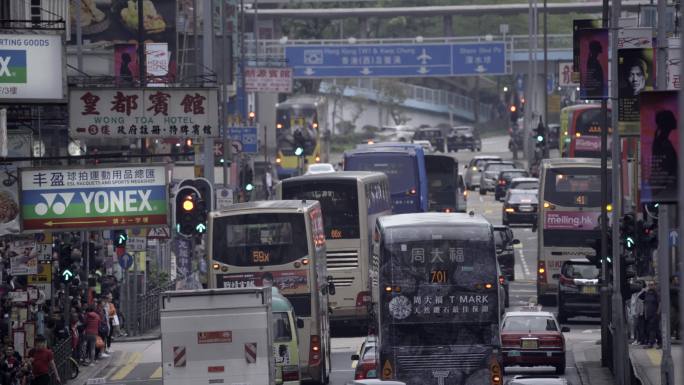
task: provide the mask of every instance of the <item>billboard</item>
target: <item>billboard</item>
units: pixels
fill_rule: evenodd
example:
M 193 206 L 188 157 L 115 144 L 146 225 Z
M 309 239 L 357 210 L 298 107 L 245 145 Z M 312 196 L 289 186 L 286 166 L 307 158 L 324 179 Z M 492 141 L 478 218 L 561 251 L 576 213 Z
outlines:
M 618 110 L 620 126 L 619 127 L 621 135 L 639 135 L 639 94 L 644 91 L 652 90 L 655 79 L 654 50 L 651 48 L 630 48 L 618 50 Z
M 20 233 L 19 196 L 18 167 L 29 166 L 30 162 L 10 162 L 0 165 L 0 198 L 0 235 L 16 234 Z M 31 131 L 20 131 L 10 130 L 8 133 L 8 157 L 30 157 L 32 153 L 33 143 Z
M 573 21 L 573 68 L 572 81 L 575 83 L 579 83 L 580 75 L 579 76 L 580 68 L 580 48 L 578 40 L 579 35 L 578 34 L 579 30 L 594 28 L 601 28 L 602 21 L 598 19 L 578 19 Z
M 136 1 L 92 1 L 70 0 L 70 10 L 72 42 L 76 42 L 76 20 L 77 16 L 76 7 L 81 7 L 81 27 L 84 44 L 86 47 L 90 45 L 99 47 L 123 43 L 138 42 L 138 14 Z M 176 29 L 176 16 L 178 4 L 176 0 L 159 0 L 149 1 L 145 0 L 143 4 L 144 20 L 144 42 L 149 43 L 167 43 L 170 56 L 168 78 L 172 79 L 175 77 L 177 60 L 176 55 L 177 44 Z
M 218 122 L 217 90 L 209 88 L 169 88 L 115 89 L 94 88 L 90 89 L 71 89 L 69 97 L 69 130 L 72 138 L 129 138 L 174 137 L 178 138 L 195 137 L 215 137 L 219 135 Z
M 580 97 L 584 99 L 603 99 L 608 98 L 608 56 L 609 50 L 608 37 L 608 29 L 582 29 L 577 32 L 577 40 L 579 47 Z
M 9 34 L 0 34 L 0 101 L 25 102 L 63 102 L 65 98 L 65 72 L 64 49 L 61 35 L 47 35 L 33 34 L 29 35 Z
M 126 165 L 126 166 L 79 168 L 37 168 L 20 169 L 20 204 L 22 231 L 62 230 L 107 228 L 156 227 L 167 224 L 168 211 L 167 174 L 165 166 L 155 165 Z
M 561 87 L 575 87 L 579 85 L 579 83 L 574 81 L 572 77 L 573 69 L 573 62 L 558 62 L 558 85 Z
M 640 123 L 641 183 L 641 192 L 640 197 L 642 203 L 661 202 L 677 202 L 678 186 L 677 182 L 678 154 L 678 125 L 679 117 L 677 91 L 649 91 L 640 94 Z

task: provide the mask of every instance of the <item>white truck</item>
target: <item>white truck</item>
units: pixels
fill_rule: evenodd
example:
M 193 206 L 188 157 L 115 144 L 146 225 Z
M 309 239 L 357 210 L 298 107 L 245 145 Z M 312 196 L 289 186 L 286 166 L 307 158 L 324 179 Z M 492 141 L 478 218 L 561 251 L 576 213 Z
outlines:
M 161 310 L 162 352 L 163 381 L 165 385 L 207 384 L 241 385 L 275 385 L 275 366 L 273 354 L 273 341 L 271 288 L 252 288 L 191 290 L 173 291 L 165 292 L 162 297 Z

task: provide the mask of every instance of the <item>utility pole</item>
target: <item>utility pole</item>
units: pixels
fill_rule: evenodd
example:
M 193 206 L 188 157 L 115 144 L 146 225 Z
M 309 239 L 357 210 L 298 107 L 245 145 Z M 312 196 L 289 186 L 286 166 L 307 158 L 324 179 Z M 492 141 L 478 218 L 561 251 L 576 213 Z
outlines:
M 547 0 L 543 0 L 543 40 L 544 62 L 544 97 L 543 101 L 544 113 L 543 121 L 545 126 L 545 137 L 543 143 L 543 157 L 546 158 L 549 156 L 549 142 L 548 138 L 549 134 L 548 129 L 548 87 L 547 89 L 548 81 L 548 37 L 547 14 L 548 9 L 547 6 Z
M 524 157 L 529 163 L 530 159 L 530 141 L 528 140 L 529 134 L 529 126 L 532 120 L 531 105 L 533 90 L 533 75 L 535 63 L 534 64 L 533 50 L 534 28 L 534 24 L 533 20 L 534 16 L 533 7 L 533 0 L 529 0 L 529 4 L 528 17 L 530 21 L 528 25 L 528 33 L 529 37 L 528 46 L 528 76 L 526 86 L 526 91 L 524 94 L 527 102 L 525 107 L 524 116 L 524 123 L 522 128 L 523 136 L 523 145 Z
M 670 303 L 669 279 L 670 275 L 670 258 L 669 237 L 670 231 L 675 227 L 676 219 L 672 214 L 675 210 L 672 204 L 661 204 L 659 208 L 658 235 L 658 273 L 661 303 L 666 304 Z M 662 359 L 661 364 L 661 385 L 674 385 L 674 370 L 671 351 L 670 328 L 670 306 L 661 306 Z M 668 43 L 666 33 L 667 0 L 657 0 L 657 63 L 667 63 Z M 657 67 L 656 82 L 656 89 L 661 90 L 667 89 L 667 82 L 666 65 Z M 684 205 L 684 201 L 679 201 L 679 206 Z M 680 51 L 684 48 L 680 46 Z
M 620 139 L 618 127 L 618 113 L 611 114 L 612 139 L 611 160 L 612 164 L 611 177 L 613 210 L 612 215 L 613 220 L 612 231 L 612 249 L 614 254 L 613 259 L 613 270 L 612 301 L 613 323 L 615 328 L 614 343 L 614 372 L 617 385 L 628 385 L 630 376 L 629 369 L 628 350 L 621 285 L 626 278 L 621 274 L 623 270 L 620 266 L 623 262 L 621 255 L 616 253 L 621 247 L 619 227 L 618 223 L 623 211 L 622 203 L 621 178 L 621 166 L 620 157 L 616 155 L 620 153 Z M 621 6 L 621 0 L 613 0 L 611 10 L 610 32 L 612 36 L 611 57 L 618 58 L 617 44 L 619 19 Z M 612 81 L 610 93 L 613 106 L 617 106 L 617 99 L 619 86 L 617 81 Z M 617 60 L 612 60 L 610 63 L 611 79 L 618 79 L 618 65 Z
M 681 224 L 684 219 L 684 156 L 678 156 L 678 203 L 677 207 L 678 211 L 678 217 Z M 681 327 L 680 336 L 684 336 L 684 322 L 680 322 L 684 319 L 684 284 L 680 282 L 679 295 L 680 327 Z M 684 93 L 680 87 L 678 98 L 679 110 L 678 133 L 684 132 L 684 122 L 681 118 L 684 114 Z M 678 246 L 677 250 L 680 264 L 680 271 L 684 270 L 684 241 L 684 237 L 680 235 L 678 238 Z M 684 63 L 684 46 L 682 43 L 682 34 L 680 31 L 680 47 L 679 51 L 680 55 L 680 63 Z M 678 135 L 679 141 L 679 148 L 684 148 L 684 135 Z M 681 359 L 679 363 L 680 367 L 684 367 L 684 355 L 681 355 Z M 679 230 L 681 235 L 684 226 L 680 225 Z
M 205 2 L 203 10 L 203 31 L 202 50 L 203 72 L 206 84 L 206 79 L 210 79 L 215 73 L 214 61 L 214 57 L 213 53 L 215 45 L 215 36 L 213 23 L 214 19 L 213 15 L 214 9 L 211 2 Z M 203 175 L 212 185 L 214 182 L 214 150 L 213 152 L 214 139 L 206 136 L 203 141 L 203 152 L 204 160 Z M 213 85 L 219 86 L 219 94 L 222 90 L 220 88 L 219 76 L 216 76 Z M 220 9 L 223 9 L 223 1 L 221 1 Z M 198 159 L 197 153 L 194 159 Z M 196 161 L 195 164 L 202 163 Z
M 601 358 L 602 366 L 606 367 L 612 365 L 612 350 L 609 326 L 611 317 L 610 304 L 609 279 L 607 258 L 608 250 L 608 217 L 607 212 L 608 198 L 608 178 L 607 161 L 608 151 L 607 140 L 609 123 L 607 109 L 607 99 L 603 98 L 601 102 L 601 113 L 603 118 L 603 122 L 601 132 L 601 234 L 601 274 L 602 280 L 600 289 L 601 311 L 601 344 L 602 356 Z M 609 0 L 603 0 L 602 24 L 603 28 L 608 28 L 609 6 Z M 613 250 L 614 255 L 619 250 Z

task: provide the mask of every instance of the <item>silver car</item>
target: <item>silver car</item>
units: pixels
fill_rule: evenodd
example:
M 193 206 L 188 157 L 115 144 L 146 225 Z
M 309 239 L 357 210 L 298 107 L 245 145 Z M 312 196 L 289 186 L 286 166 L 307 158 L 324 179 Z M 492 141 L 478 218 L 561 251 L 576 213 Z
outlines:
M 469 163 L 465 166 L 466 170 L 465 175 L 465 183 L 468 190 L 473 190 L 480 185 L 480 176 L 482 169 L 487 162 L 496 161 L 501 161 L 501 156 L 487 155 L 474 156 Z
M 496 162 L 488 161 L 484 166 L 480 175 L 480 183 L 479 185 L 480 195 L 486 195 L 487 191 L 494 191 L 498 180 L 499 173 L 504 170 L 515 169 L 515 164 L 512 162 L 501 162 L 503 161 Z

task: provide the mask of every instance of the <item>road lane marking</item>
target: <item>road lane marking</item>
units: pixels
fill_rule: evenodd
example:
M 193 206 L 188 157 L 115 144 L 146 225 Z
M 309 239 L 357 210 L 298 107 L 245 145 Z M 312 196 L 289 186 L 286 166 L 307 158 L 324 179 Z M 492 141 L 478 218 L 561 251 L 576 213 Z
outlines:
M 131 373 L 140 362 L 143 356 L 141 352 L 133 352 L 128 360 L 129 361 L 111 377 L 111 380 L 117 381 L 123 379 Z
M 160 365 L 153 373 L 150 377 L 150 379 L 162 378 L 162 368 Z
M 525 257 L 523 249 L 521 248 L 519 251 L 520 260 L 521 260 L 523 267 L 523 269 L 525 274 L 525 278 L 530 275 L 530 271 Z

